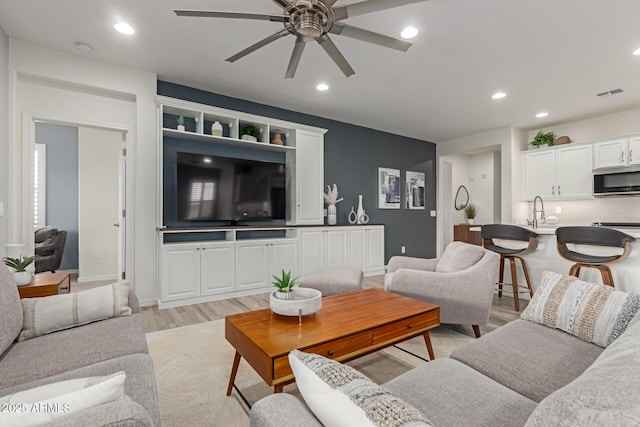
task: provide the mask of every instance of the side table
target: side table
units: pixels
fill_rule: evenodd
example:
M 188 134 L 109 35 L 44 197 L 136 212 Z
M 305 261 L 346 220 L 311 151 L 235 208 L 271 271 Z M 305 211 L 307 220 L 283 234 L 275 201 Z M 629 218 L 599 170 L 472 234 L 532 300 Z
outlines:
M 28 285 L 20 286 L 18 288 L 20 298 L 28 298 L 49 296 L 53 295 L 69 293 L 71 289 L 70 278 L 70 273 L 43 273 L 33 275 L 31 281 Z

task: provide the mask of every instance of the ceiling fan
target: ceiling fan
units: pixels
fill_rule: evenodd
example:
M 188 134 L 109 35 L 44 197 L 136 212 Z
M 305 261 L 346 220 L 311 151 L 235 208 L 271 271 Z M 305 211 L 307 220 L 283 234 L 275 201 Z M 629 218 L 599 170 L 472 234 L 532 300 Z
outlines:
M 283 23 L 284 28 L 226 59 L 232 63 L 268 44 L 290 34 L 296 36 L 296 40 L 286 73 L 284 78 L 293 78 L 295 74 L 306 43 L 316 40 L 347 78 L 356 73 L 330 38 L 329 33 L 348 37 L 390 48 L 406 52 L 412 44 L 405 41 L 349 25 L 339 21 L 352 17 L 414 3 L 422 2 L 427 0 L 369 0 L 347 5 L 334 6 L 337 0 L 272 0 L 284 10 L 281 15 L 191 10 L 173 10 L 177 16 L 190 17 L 228 18 L 260 20 Z

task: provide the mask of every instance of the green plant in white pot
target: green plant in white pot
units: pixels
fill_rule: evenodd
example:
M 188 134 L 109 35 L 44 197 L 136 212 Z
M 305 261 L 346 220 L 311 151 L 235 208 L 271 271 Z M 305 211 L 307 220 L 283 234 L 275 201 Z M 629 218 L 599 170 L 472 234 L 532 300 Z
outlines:
M 273 275 L 274 281 L 271 283 L 277 288 L 276 293 L 276 297 L 282 299 L 291 299 L 291 294 L 293 287 L 297 284 L 298 278 L 291 278 L 291 271 L 285 272 L 283 269 L 280 277 Z
M 25 269 L 34 262 L 36 257 L 35 256 L 23 256 L 18 258 L 4 257 L 3 261 L 6 265 L 14 270 L 14 279 L 18 286 L 27 285 L 31 280 L 31 273 Z
M 478 209 L 476 205 L 472 203 L 470 203 L 465 207 L 464 212 L 465 218 L 467 219 L 467 223 L 471 225 L 474 225 L 477 214 Z

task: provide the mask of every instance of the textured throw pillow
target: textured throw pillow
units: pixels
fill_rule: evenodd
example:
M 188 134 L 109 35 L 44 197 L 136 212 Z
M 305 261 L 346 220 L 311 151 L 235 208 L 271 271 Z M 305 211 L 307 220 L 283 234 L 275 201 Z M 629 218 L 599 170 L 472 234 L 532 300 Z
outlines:
M 526 309 L 522 313 L 521 318 L 565 331 L 585 341 L 591 342 L 605 348 L 623 333 L 640 308 L 640 296 L 616 290 L 610 286 L 586 282 L 573 277 L 545 271 L 542 275 L 541 285 L 537 290 Z
M 23 323 L 23 314 L 17 287 L 12 273 L 4 263 L 0 262 L 0 354 L 4 353 L 7 348 L 14 342 L 20 333 Z
M 477 263 L 484 255 L 485 251 L 482 247 L 461 242 L 454 241 L 449 244 L 440 258 L 436 267 L 436 272 L 445 273 L 450 273 L 467 269 Z
M 110 285 L 102 286 L 76 293 L 65 294 L 39 298 L 30 298 L 22 299 L 23 319 L 23 327 L 18 339 L 20 341 L 53 332 L 113 317 L 130 315 L 132 311 L 128 304 L 129 287 L 127 281 L 122 281 Z
M 306 402 L 318 419 L 327 427 L 379 426 L 392 427 L 409 427 L 430 426 L 424 416 L 415 408 L 376 384 L 359 372 L 348 366 L 315 354 L 310 354 L 295 350 L 289 353 L 289 362 L 294 374 L 298 388 Z
M 105 377 L 92 377 L 76 379 L 45 385 L 11 395 L 0 397 L 0 426 L 39 426 L 56 421 L 75 413 L 123 398 L 124 398 L 124 384 L 126 377 L 125 372 L 121 371 Z

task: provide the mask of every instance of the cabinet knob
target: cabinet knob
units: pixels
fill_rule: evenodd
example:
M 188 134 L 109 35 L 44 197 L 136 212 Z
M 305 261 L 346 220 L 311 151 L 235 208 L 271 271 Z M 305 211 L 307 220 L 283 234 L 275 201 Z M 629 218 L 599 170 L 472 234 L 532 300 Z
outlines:
M 407 325 L 408 330 L 409 329 L 412 329 L 413 325 L 411 324 Z
M 330 350 L 326 353 L 330 356 L 333 356 L 334 354 L 335 353 L 331 350 Z

